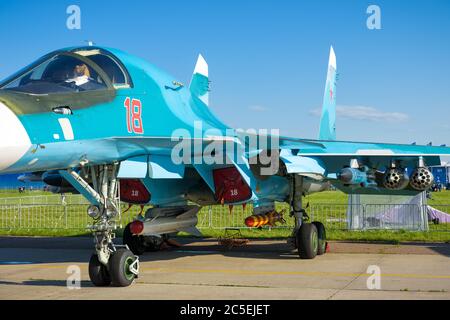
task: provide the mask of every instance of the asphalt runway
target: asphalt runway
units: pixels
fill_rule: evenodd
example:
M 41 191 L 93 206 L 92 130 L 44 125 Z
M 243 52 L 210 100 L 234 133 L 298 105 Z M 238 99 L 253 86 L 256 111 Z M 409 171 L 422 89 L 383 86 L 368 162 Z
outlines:
M 149 252 L 141 256 L 141 274 L 132 286 L 125 288 L 106 287 L 102 288 L 93 287 L 90 283 L 87 268 L 93 245 L 92 238 L 32 238 L 0 237 L 0 299 L 214 299 L 446 299 L 450 299 L 450 244 L 419 244 L 397 245 L 330 242 L 331 252 L 312 260 L 300 260 L 284 241 L 251 241 L 247 246 L 226 250 L 212 240 L 178 239 L 184 246 L 154 253 Z M 368 289 L 367 280 L 370 275 L 366 272 L 370 265 L 379 266 L 381 273 L 381 289 Z M 81 289 L 71 289 L 67 288 L 68 266 L 78 266 L 81 273 Z

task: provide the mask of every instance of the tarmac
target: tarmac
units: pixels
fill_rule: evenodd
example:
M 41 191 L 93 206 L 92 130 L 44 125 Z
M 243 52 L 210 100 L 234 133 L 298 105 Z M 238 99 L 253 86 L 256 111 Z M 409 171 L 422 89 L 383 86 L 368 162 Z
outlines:
M 336 242 L 330 242 L 330 252 L 311 260 L 301 260 L 295 251 L 283 240 L 252 240 L 245 246 L 227 249 L 219 245 L 216 240 L 205 240 L 181 238 L 176 239 L 184 246 L 157 252 L 149 252 L 140 257 L 140 275 L 133 285 L 125 288 L 105 287 L 95 287 L 89 282 L 88 261 L 93 249 L 92 238 L 56 238 L 0 237 L 0 299 L 147 299 L 151 300 L 170 299 L 244 299 L 248 300 L 269 299 L 285 300 L 302 299 L 450 299 L 450 244 L 419 244 L 411 243 L 398 245 Z M 68 270 L 79 270 L 81 276 L 80 289 L 75 289 L 66 283 L 73 284 Z M 371 274 L 378 269 L 381 275 L 379 281 Z

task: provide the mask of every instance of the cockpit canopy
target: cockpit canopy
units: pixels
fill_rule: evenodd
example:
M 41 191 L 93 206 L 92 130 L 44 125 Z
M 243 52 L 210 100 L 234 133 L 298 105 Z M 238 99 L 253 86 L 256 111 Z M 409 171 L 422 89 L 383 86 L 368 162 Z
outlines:
M 15 76 L 14 76 L 1 85 L 2 89 L 31 94 L 43 94 L 66 93 L 101 90 L 112 88 L 125 88 L 133 86 L 129 75 L 125 68 L 117 58 L 110 53 L 101 49 L 90 47 L 85 47 L 72 50 L 56 52 L 45 56 Z

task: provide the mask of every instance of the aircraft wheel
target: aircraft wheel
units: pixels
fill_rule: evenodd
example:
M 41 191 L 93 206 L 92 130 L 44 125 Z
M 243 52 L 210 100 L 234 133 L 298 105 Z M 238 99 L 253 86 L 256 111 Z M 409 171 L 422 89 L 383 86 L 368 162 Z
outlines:
M 164 241 L 164 239 L 160 237 L 152 236 L 146 236 L 145 239 L 146 246 L 146 250 L 152 252 L 160 251 L 161 250 L 161 246 Z
M 139 269 L 139 261 L 135 262 L 138 258 L 129 250 L 125 249 L 119 249 L 111 255 L 109 262 L 109 269 L 113 286 L 124 287 L 131 285 L 134 280 L 137 276 L 137 272 Z
M 131 233 L 130 226 L 131 223 L 124 228 L 123 235 L 123 244 L 128 246 L 129 249 L 136 255 L 141 255 L 148 249 L 145 240 L 144 236 L 138 235 L 134 235 Z
M 300 258 L 305 259 L 313 259 L 317 255 L 318 249 L 318 234 L 317 229 L 315 225 L 311 223 L 303 223 L 298 231 L 296 236 L 297 240 L 297 245 L 298 251 Z
M 311 223 L 316 226 L 316 227 L 318 234 L 318 246 L 317 255 L 323 255 L 326 251 L 326 231 L 324 225 L 320 222 L 316 221 Z
M 108 272 L 107 267 L 99 262 L 97 254 L 93 254 L 90 259 L 89 264 L 89 276 L 92 283 L 96 286 L 106 286 L 110 285 L 111 281 L 111 278 Z

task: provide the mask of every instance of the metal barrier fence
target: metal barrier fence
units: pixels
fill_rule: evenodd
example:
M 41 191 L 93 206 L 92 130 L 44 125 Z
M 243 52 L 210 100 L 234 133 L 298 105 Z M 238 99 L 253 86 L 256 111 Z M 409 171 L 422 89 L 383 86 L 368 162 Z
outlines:
M 427 211 L 427 205 L 422 206 L 407 204 L 360 204 L 356 205 L 342 204 L 313 204 L 306 210 L 311 221 L 319 221 L 323 223 L 328 230 L 369 230 L 373 229 L 396 230 L 412 230 L 416 229 L 422 231 L 429 230 L 450 231 L 450 223 L 442 223 L 434 225 L 432 221 L 428 222 L 426 217 Z M 248 206 L 244 209 L 237 207 L 231 213 L 227 207 L 216 206 L 201 210 L 199 214 L 199 228 L 223 229 L 228 228 L 249 228 L 244 225 L 244 219 L 252 214 L 252 207 Z M 288 216 L 289 208 L 287 205 L 280 205 L 276 207 L 278 211 L 285 209 L 285 214 L 286 224 L 278 225 L 272 229 L 292 228 L 295 222 Z M 450 205 L 440 205 L 434 207 L 446 213 L 450 213 Z M 357 212 L 361 222 L 356 226 L 353 220 Z
M 373 204 L 359 205 L 337 204 L 315 204 L 306 209 L 311 221 L 321 221 L 328 230 L 368 230 L 372 229 L 397 230 L 410 230 L 414 229 L 407 226 L 427 225 L 422 230 L 450 232 L 450 223 L 436 223 L 427 220 L 425 213 L 427 208 L 417 205 Z M 87 214 L 87 203 L 81 196 L 71 195 L 64 198 L 58 195 L 17 198 L 5 198 L 0 200 L 0 229 L 84 229 L 93 222 Z M 245 218 L 252 215 L 253 206 L 249 205 L 244 208 L 236 205 L 231 211 L 228 206 L 214 206 L 202 208 L 198 215 L 198 228 L 218 229 L 235 228 L 247 229 L 244 223 Z M 140 206 L 133 206 L 130 210 L 120 216 L 118 222 L 122 227 L 134 219 L 140 210 Z M 294 224 L 293 219 L 289 218 L 289 207 L 284 204 L 278 204 L 277 211 L 285 210 L 285 216 L 286 224 L 270 227 L 274 229 L 292 228 Z M 350 211 L 359 212 L 358 216 L 361 220 L 356 229 Z M 450 205 L 434 205 L 436 209 L 448 213 L 450 212 Z M 396 214 L 388 214 L 394 210 Z M 122 209 L 127 208 L 123 204 Z
M 0 199 L 0 229 L 80 229 L 85 229 L 92 224 L 92 220 L 87 214 L 88 201 L 79 195 L 69 195 L 65 196 L 57 195 L 46 195 L 44 196 L 31 196 L 4 198 Z M 126 225 L 129 222 L 137 215 L 140 208 L 134 207 L 125 214 L 121 215 L 118 220 L 120 226 Z
M 38 204 L 46 205 L 55 204 L 53 205 L 72 204 L 88 204 L 88 202 L 85 198 L 80 195 L 71 195 L 73 194 L 63 195 L 52 194 L 48 195 L 44 195 L 16 197 L 10 197 L 0 198 L 0 205 L 17 205 L 21 204 L 28 205 L 40 205 Z

